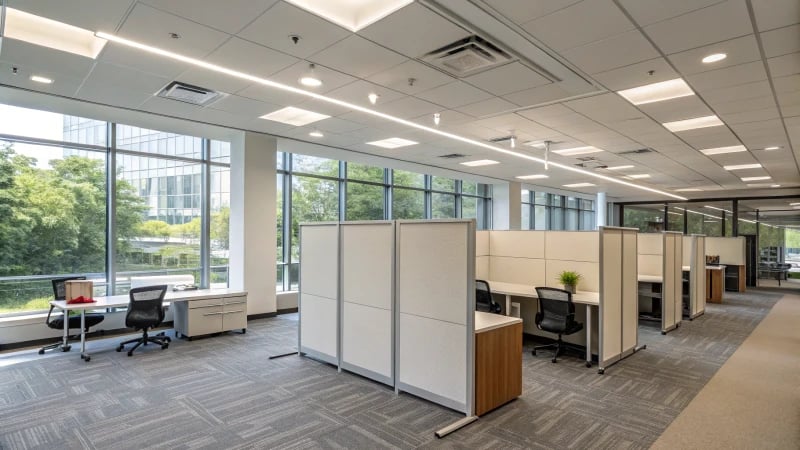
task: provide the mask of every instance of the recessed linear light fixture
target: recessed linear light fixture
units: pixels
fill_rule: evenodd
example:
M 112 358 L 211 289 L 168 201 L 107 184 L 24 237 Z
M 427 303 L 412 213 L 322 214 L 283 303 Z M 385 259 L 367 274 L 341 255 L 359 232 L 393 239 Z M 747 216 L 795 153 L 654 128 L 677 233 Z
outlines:
M 301 95 L 392 122 L 474 146 L 544 165 L 546 161 L 542 158 L 466 137 L 384 113 L 359 105 L 329 97 L 318 93 L 288 85 L 205 61 L 144 44 L 107 33 L 98 31 L 95 36 L 124 46 L 184 63 L 217 73 L 222 74 L 263 86 Z M 614 177 L 583 169 L 567 164 L 549 162 L 550 165 L 563 170 L 621 185 L 680 200 L 688 200 L 688 198 L 651 187 L 640 185 Z
M 752 169 L 761 168 L 762 166 L 761 164 L 757 163 L 752 163 L 752 164 L 730 165 L 723 166 L 724 169 L 730 171 L 739 170 Z
M 290 3 L 327 20 L 355 32 L 387 16 L 413 2 L 413 0 L 355 0 L 341 1 L 319 0 L 286 0 Z
M 565 156 L 569 156 L 602 152 L 604 150 L 591 146 L 585 146 L 581 147 L 571 148 L 568 149 L 552 150 L 552 152 Z
M 745 185 L 748 187 L 761 187 L 761 188 L 765 187 L 769 187 L 772 185 L 769 183 L 749 183 Z
M 540 179 L 549 178 L 549 176 L 544 174 L 532 174 L 534 175 L 529 175 L 519 176 L 515 177 L 518 179 L 525 180 Z
M 781 187 L 781 185 L 779 184 L 774 184 L 769 187 L 776 188 Z
M 675 189 L 676 192 L 699 192 L 703 190 L 699 188 L 678 188 L 680 189 Z
M 752 177 L 745 177 L 741 178 L 742 182 L 757 181 L 767 180 L 771 179 L 771 176 L 756 176 Z
M 649 174 L 633 174 L 635 175 L 630 175 L 627 177 L 634 179 L 642 179 L 649 178 L 652 176 Z
M 726 210 L 722 208 L 717 207 L 708 205 L 705 205 L 704 208 L 714 209 L 715 210 L 727 212 L 732 214 L 732 212 L 728 210 Z
M 708 156 L 721 154 L 732 153 L 743 152 L 747 151 L 746 147 L 742 145 L 737 145 L 733 146 L 721 147 L 704 149 L 698 150 L 702 153 Z
M 617 93 L 633 104 L 638 105 L 646 104 L 694 95 L 694 93 L 684 80 L 680 78 L 674 79 L 619 91 Z
M 706 116 L 682 120 L 664 123 L 662 125 L 672 132 L 677 132 L 690 130 L 725 125 L 715 114 L 710 116 Z
M 483 160 L 478 160 L 459 163 L 461 164 L 470 167 L 476 167 L 492 165 L 499 164 L 499 162 L 497 161 L 485 159 Z
M 800 202 L 795 202 L 793 203 L 789 203 L 790 206 L 800 206 Z
M 259 117 L 263 119 L 274 121 L 290 125 L 301 126 L 316 122 L 330 117 L 330 116 L 290 106 L 272 112 Z
M 4 36 L 38 45 L 95 59 L 105 46 L 107 40 L 98 36 L 93 32 L 64 23 L 11 8 L 5 8 L 5 23 Z
M 772 146 L 764 148 L 765 151 L 770 151 L 777 150 L 781 148 L 780 146 Z
M 324 135 L 321 131 L 317 130 L 315 130 L 311 132 L 310 131 L 309 136 L 319 138 L 324 137 Z
M 52 84 L 53 80 L 49 78 L 41 76 L 36 75 L 32 75 L 31 77 L 30 75 L 30 80 L 36 82 L 46 84 Z
M 725 59 L 728 56 L 724 53 L 714 53 L 702 58 L 702 62 L 707 64 L 717 62 Z
M 399 138 L 394 137 L 376 141 L 368 142 L 365 144 L 390 149 L 392 149 L 419 144 L 417 142 L 405 139 Z
M 595 184 L 586 182 L 581 182 L 583 183 L 566 184 L 562 187 L 575 188 L 588 187 L 595 186 Z
M 620 165 L 622 166 L 607 167 L 607 170 L 621 170 L 633 168 L 635 167 L 632 165 Z

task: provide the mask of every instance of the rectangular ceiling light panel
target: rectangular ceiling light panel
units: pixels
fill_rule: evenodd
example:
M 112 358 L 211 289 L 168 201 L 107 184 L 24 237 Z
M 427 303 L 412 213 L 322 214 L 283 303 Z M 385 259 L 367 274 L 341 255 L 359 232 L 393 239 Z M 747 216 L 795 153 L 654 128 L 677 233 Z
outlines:
M 490 160 L 477 160 L 475 161 L 464 162 L 460 164 L 471 167 L 475 167 L 491 165 L 498 164 L 500 163 L 498 161 Z
M 646 85 L 634 88 L 618 91 L 619 94 L 634 105 L 638 105 L 657 102 L 677 98 L 694 95 L 694 93 L 682 78 L 679 78 Z
M 553 150 L 552 152 L 565 156 L 569 156 L 602 152 L 603 150 L 595 147 L 589 146 L 582 146 L 584 147 L 571 148 L 567 149 Z
M 539 179 L 543 179 L 548 178 L 548 175 L 542 174 L 532 174 L 534 175 L 529 175 L 519 176 L 515 177 L 518 179 L 525 180 Z
M 632 174 L 634 175 L 629 175 L 629 178 L 634 179 L 640 179 L 649 178 L 652 176 L 649 174 Z
M 620 170 L 629 169 L 635 167 L 632 165 L 623 165 L 619 166 L 609 167 L 606 169 L 611 170 Z
M 294 107 L 286 107 L 268 114 L 261 116 L 259 118 L 297 126 L 301 126 L 316 122 L 330 117 L 330 116 Z
M 758 163 L 754 163 L 752 164 L 730 165 L 723 166 L 724 169 L 730 171 L 738 170 L 753 169 L 760 168 L 763 166 L 762 165 Z
M 575 188 L 588 187 L 595 186 L 595 184 L 586 182 L 582 183 L 578 183 L 562 185 L 565 187 L 571 188 Z
M 419 144 L 417 142 L 405 139 L 394 137 L 396 138 L 390 138 L 377 141 L 367 142 L 367 144 L 384 148 L 392 149 L 397 148 Z
M 698 192 L 703 190 L 699 188 L 681 188 L 679 189 L 675 189 L 676 192 Z
M 728 153 L 732 153 L 743 152 L 747 151 L 746 147 L 742 145 L 734 145 L 736 146 L 719 147 L 715 148 L 701 149 L 700 152 L 708 156 Z
M 326 0 L 286 0 L 290 3 L 349 30 L 355 32 L 387 16 L 413 2 L 413 0 L 340 0 L 336 1 Z
M 94 32 L 46 18 L 11 8 L 6 8 L 6 14 L 4 36 L 38 45 L 95 59 L 108 41 L 95 36 Z
M 745 177 L 741 178 L 742 182 L 756 181 L 767 180 L 771 179 L 771 176 L 756 176 L 752 177 Z
M 706 116 L 683 120 L 664 123 L 662 125 L 672 132 L 677 132 L 710 127 L 719 126 L 724 124 L 715 114 L 710 116 Z

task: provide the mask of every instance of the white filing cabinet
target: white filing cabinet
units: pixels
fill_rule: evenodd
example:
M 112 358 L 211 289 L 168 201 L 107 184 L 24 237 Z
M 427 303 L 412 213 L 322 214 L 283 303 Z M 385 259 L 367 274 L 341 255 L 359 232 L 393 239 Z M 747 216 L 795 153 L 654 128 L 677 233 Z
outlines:
M 217 333 L 234 330 L 239 330 L 246 333 L 247 321 L 247 297 L 245 293 L 222 294 L 218 297 L 194 299 L 175 299 L 172 304 L 174 308 L 174 326 L 176 333 L 190 338 L 194 336 Z

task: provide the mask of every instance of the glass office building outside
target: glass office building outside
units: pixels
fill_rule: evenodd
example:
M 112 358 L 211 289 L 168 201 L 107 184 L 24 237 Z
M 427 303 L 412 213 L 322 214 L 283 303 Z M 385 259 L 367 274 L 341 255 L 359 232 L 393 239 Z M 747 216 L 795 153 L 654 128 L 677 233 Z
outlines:
M 595 230 L 596 224 L 594 206 L 594 201 L 578 197 L 561 195 L 540 191 L 522 190 L 521 229 L 526 230 Z

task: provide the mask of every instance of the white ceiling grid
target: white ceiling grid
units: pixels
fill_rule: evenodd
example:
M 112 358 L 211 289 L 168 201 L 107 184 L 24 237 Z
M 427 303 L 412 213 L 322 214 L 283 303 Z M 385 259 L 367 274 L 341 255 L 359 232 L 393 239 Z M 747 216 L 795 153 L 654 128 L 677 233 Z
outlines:
M 71 2 L 9 0 L 9 6 L 92 30 L 102 31 L 293 86 L 313 62 L 323 85 L 313 91 L 368 108 L 367 93 L 379 94 L 375 110 L 433 127 L 432 113 L 440 113 L 442 130 L 484 141 L 514 133 L 518 138 L 517 150 L 542 158 L 543 150 L 521 144 L 528 141 L 554 140 L 553 149 L 594 146 L 605 152 L 573 156 L 551 155 L 551 160 L 571 165 L 581 162 L 576 158 L 587 155 L 608 166 L 632 164 L 636 167 L 619 173 L 600 168 L 595 171 L 611 177 L 647 172 L 652 177 L 635 183 L 669 191 L 691 185 L 709 192 L 747 188 L 739 177 L 767 175 L 784 187 L 800 185 L 800 1 L 784 0 L 551 0 L 542 3 L 503 0 L 468 0 L 575 70 L 575 79 L 552 82 L 531 67 L 532 55 L 515 54 L 512 62 L 460 79 L 416 60 L 426 53 L 497 24 L 467 23 L 443 13 L 436 0 L 419 0 L 355 33 L 281 0 L 78 0 Z M 96 61 L 5 38 L 0 56 L 0 83 L 86 100 L 274 134 L 326 145 L 505 179 L 543 171 L 539 164 L 496 153 L 298 95 L 269 88 L 109 43 Z M 698 95 L 637 106 L 630 104 L 614 91 L 682 77 Z M 227 93 L 225 97 L 203 109 L 153 96 L 165 85 L 175 79 Z M 605 191 L 618 198 L 654 198 L 635 189 L 551 168 L 547 178 L 536 183 L 553 188 L 580 181 L 593 181 L 598 187 L 574 189 L 586 193 Z M 257 118 L 285 106 L 294 106 L 333 116 L 305 127 L 296 127 Z M 660 123 L 717 114 L 727 125 L 671 134 Z M 458 160 L 442 160 L 438 155 L 454 152 L 501 161 L 501 165 L 465 169 Z M 389 151 L 364 144 L 367 141 L 401 136 L 421 144 Z M 743 144 L 749 152 L 706 156 L 698 150 Z M 47 86 L 30 83 L 27 74 L 43 74 L 57 81 Z M 761 163 L 763 168 L 729 172 L 722 165 Z M 715 52 L 727 53 L 727 60 L 705 65 L 699 59 Z M 597 92 L 574 98 L 575 92 L 588 92 L 581 78 L 593 83 Z M 315 128 L 326 133 L 322 139 L 307 136 Z M 11 76 L 9 67 L 20 66 L 22 76 Z M 512 46 L 482 35 L 507 51 Z M 618 153 L 650 147 L 651 153 Z M 782 147 L 774 151 L 761 150 L 769 145 Z M 301 36 L 296 44 L 288 36 Z

